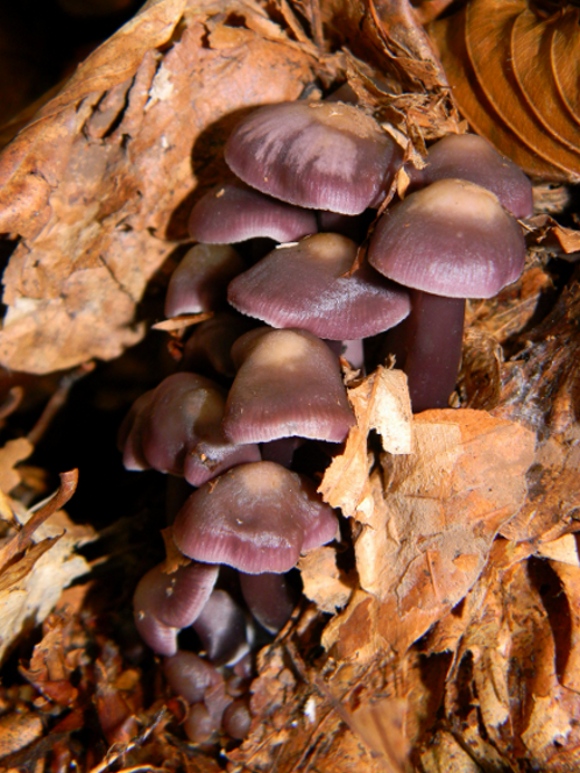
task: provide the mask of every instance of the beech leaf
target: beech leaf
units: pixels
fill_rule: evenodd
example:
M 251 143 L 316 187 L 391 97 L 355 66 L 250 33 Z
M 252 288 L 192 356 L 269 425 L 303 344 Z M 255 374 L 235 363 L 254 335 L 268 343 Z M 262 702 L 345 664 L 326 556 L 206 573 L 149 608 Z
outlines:
M 368 482 L 368 476 L 372 458 L 368 451 L 368 436 L 371 430 L 376 430 L 381 437 L 383 449 L 394 454 L 408 454 L 411 450 L 411 421 L 412 415 L 406 377 L 401 370 L 391 370 L 380 366 L 360 384 L 348 390 L 348 396 L 358 422 L 349 432 L 343 453 L 334 457 L 318 489 L 327 503 L 334 507 L 340 507 L 345 516 L 355 516 L 357 520 L 364 521 L 372 514 L 373 501 Z
M 413 420 L 414 451 L 408 456 L 383 455 L 384 494 L 379 473 L 372 473 L 370 484 L 374 505 L 372 515 L 355 542 L 356 564 L 361 586 L 370 596 L 358 595 L 325 632 L 325 647 L 335 644 L 342 653 L 345 649 L 345 627 L 362 625 L 359 614 L 364 615 L 364 638 L 382 641 L 382 646 L 401 654 L 464 597 L 477 581 L 488 559 L 493 540 L 498 531 L 521 507 L 526 493 L 525 474 L 533 460 L 535 437 L 531 431 L 513 422 L 494 418 L 484 411 L 466 410 L 425 411 Z M 355 610 L 360 603 L 365 606 L 357 615 Z

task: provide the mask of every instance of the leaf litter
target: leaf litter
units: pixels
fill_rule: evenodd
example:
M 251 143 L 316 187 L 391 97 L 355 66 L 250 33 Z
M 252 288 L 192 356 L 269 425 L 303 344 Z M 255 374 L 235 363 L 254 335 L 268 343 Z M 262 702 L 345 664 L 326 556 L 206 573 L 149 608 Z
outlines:
M 229 770 L 416 771 L 507 769 L 571 770 L 578 762 L 580 623 L 580 566 L 577 544 L 579 502 L 577 493 L 579 388 L 577 372 L 579 282 L 575 272 L 548 315 L 537 324 L 537 304 L 554 293 L 547 260 L 577 251 L 577 232 L 545 216 L 529 226 L 535 255 L 521 280 L 496 300 L 470 305 L 466 351 L 478 365 L 476 381 L 463 375 L 458 398 L 463 407 L 412 416 L 402 373 L 383 367 L 348 387 L 358 424 L 320 483 L 321 494 L 346 517 L 353 551 L 352 565 L 346 569 L 340 551 L 328 546 L 303 557 L 300 566 L 308 598 L 276 640 L 261 652 L 251 698 L 252 731 L 238 748 L 224 747 L 222 760 Z M 144 335 L 146 320 L 135 315 L 146 287 L 184 241 L 187 206 L 222 175 L 219 158 L 224 140 L 238 112 L 254 105 L 294 98 L 317 76 L 325 85 L 344 72 L 355 91 L 396 129 L 419 164 L 426 141 L 465 128 L 432 45 L 405 2 L 280 4 L 272 16 L 260 4 L 160 0 L 147 3 L 132 21 L 90 55 L 56 97 L 46 103 L 0 157 L 0 221 L 2 231 L 18 241 L 4 276 L 7 312 L 0 338 L 0 360 L 5 367 L 39 374 L 69 368 L 94 358 L 111 359 Z M 9 440 L 0 451 L 4 565 L 0 579 L 4 654 L 10 651 L 30 623 L 44 621 L 41 638 L 19 670 L 24 682 L 1 690 L 0 763 L 4 769 L 62 769 L 73 764 L 87 771 L 169 769 L 207 772 L 222 769 L 210 753 L 185 743 L 178 728 L 186 709 L 132 660 L 88 602 L 92 581 L 62 590 L 91 568 L 75 549 L 95 536 L 89 527 L 74 526 L 59 509 L 44 524 L 9 496 L 21 477 L 14 466 L 33 450 L 24 440 Z M 348 50 L 329 51 L 321 29 L 349 40 Z

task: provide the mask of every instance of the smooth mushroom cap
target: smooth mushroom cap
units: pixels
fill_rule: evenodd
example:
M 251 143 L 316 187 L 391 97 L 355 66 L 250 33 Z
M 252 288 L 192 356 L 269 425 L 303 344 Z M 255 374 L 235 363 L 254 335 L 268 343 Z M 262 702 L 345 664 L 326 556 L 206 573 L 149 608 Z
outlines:
M 237 466 L 195 491 L 188 499 L 178 514 L 173 526 L 173 538 L 180 551 L 186 555 L 208 563 L 223 563 L 250 574 L 266 572 L 286 572 L 296 564 L 301 551 L 329 542 L 336 536 L 338 523 L 332 508 L 323 503 L 310 480 L 271 462 L 261 462 Z
M 254 111 L 235 128 L 225 147 L 225 160 L 234 173 L 246 183 L 266 194 L 299 206 L 354 215 L 361 213 L 382 195 L 401 162 L 401 154 L 396 144 L 373 119 L 357 107 L 339 102 L 327 103 L 292 102 L 267 106 Z
M 183 357 L 180 364 L 182 369 L 201 373 L 210 377 L 222 377 L 233 378 L 236 371 L 231 355 L 231 349 L 235 340 L 255 326 L 255 322 L 247 317 L 232 312 L 218 312 L 211 318 L 195 326 L 183 349 Z
M 218 665 L 234 662 L 247 653 L 249 649 L 246 633 L 246 615 L 242 609 L 226 591 L 219 589 L 213 591 L 202 611 L 193 624 L 194 629 L 199 637 L 204 651 L 209 660 Z
M 193 652 L 185 650 L 180 650 L 174 655 L 166 659 L 163 665 L 164 674 L 173 692 L 182 697 L 189 703 L 195 703 L 203 700 L 204 694 L 209 687 L 223 681 L 223 677 L 219 673 L 214 665 L 208 662 Z
M 184 475 L 191 485 L 199 486 L 232 465 L 244 462 L 258 461 L 260 457 L 259 449 L 253 444 L 240 445 L 233 443 L 223 434 L 222 421 L 225 405 L 225 392 L 216 383 L 194 373 L 176 373 L 163 380 L 153 392 L 153 397 L 147 404 L 145 413 L 139 425 L 142 454 L 149 466 L 159 471 L 176 475 Z
M 201 563 L 194 562 L 169 574 L 165 572 L 165 563 L 161 564 L 151 570 L 141 579 L 136 588 L 133 600 L 134 615 L 136 627 L 144 640 L 156 653 L 171 656 L 177 651 L 177 636 L 181 629 L 190 626 L 201 612 L 209 597 L 217 579 L 218 567 Z
M 250 611 L 255 619 L 270 633 L 278 633 L 289 619 L 299 599 L 299 593 L 289 583 L 285 575 L 276 573 L 248 574 L 240 572 L 239 576 L 242 593 Z
M 409 164 L 407 171 L 411 180 L 410 189 L 413 190 L 442 179 L 457 178 L 470 181 L 487 189 L 495 194 L 504 208 L 516 218 L 524 218 L 533 215 L 533 196 L 531 183 L 524 173 L 514 162 L 498 153 L 485 138 L 472 134 L 446 136 L 429 148 L 425 169 L 419 170 Z
M 228 244 L 240 242 L 255 238 L 269 238 L 279 242 L 294 241 L 308 234 L 317 233 L 317 222 L 315 213 L 279 201 L 254 190 L 234 184 L 222 184 L 215 187 L 197 202 L 191 213 L 189 220 L 189 232 L 194 240 L 208 244 Z
M 192 247 L 185 255 L 171 276 L 167 290 L 165 302 L 165 313 L 168 318 L 179 314 L 209 312 L 224 306 L 227 286 L 230 280 L 246 269 L 245 263 L 236 251 L 228 245 L 211 245 L 199 244 Z
M 122 422 L 118 432 L 117 445 L 123 456 L 123 464 L 126 469 L 132 471 L 142 471 L 149 468 L 149 464 L 143 452 L 142 445 L 142 437 L 144 422 L 148 413 L 149 407 L 154 397 L 154 390 L 150 390 L 137 398 Z
M 377 224 L 369 245 L 368 260 L 381 274 L 405 286 L 433 294 L 457 298 L 492 298 L 506 285 L 516 280 L 523 270 L 526 252 L 523 234 L 518 222 L 503 209 L 496 196 L 484 188 L 464 180 L 447 179 L 436 182 L 412 194 L 386 211 Z
M 364 338 L 375 335 L 396 325 L 410 312 L 409 293 L 400 286 L 388 281 L 366 263 L 351 275 L 347 275 L 356 259 L 358 248 L 355 242 L 344 236 L 330 233 L 323 233 L 307 237 L 297 244 L 281 245 L 251 268 L 237 276 L 228 286 L 228 301 L 238 311 L 261 320 L 276 328 L 298 328 L 307 330 L 318 337 L 335 340 Z
M 224 413 L 223 428 L 226 436 L 234 443 L 266 442 L 280 438 L 294 436 L 342 443 L 355 421 L 342 380 L 338 359 L 324 342 L 304 330 L 269 330 L 264 331 L 251 331 L 236 342 L 232 353 L 245 347 L 247 351 L 229 392 Z
M 235 739 L 240 740 L 244 739 L 250 730 L 252 717 L 250 711 L 248 698 L 240 698 L 228 705 L 224 711 L 222 719 L 222 727 L 225 733 Z

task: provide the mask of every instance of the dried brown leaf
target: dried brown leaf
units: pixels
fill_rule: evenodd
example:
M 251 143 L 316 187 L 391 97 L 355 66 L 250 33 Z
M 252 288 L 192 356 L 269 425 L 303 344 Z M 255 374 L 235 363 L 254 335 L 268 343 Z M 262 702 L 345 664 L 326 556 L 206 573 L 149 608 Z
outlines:
M 561 582 L 569 608 L 569 616 L 570 624 L 569 639 L 565 631 L 554 631 L 560 651 L 566 655 L 560 659 L 559 680 L 562 685 L 580 695 L 580 562 L 578 558 L 577 544 L 574 557 L 569 551 L 565 557 L 569 560 L 563 562 L 561 558 L 551 561 L 550 564 Z M 566 535 L 566 538 L 576 541 L 572 535 Z M 575 564 L 571 563 L 575 559 Z
M 580 252 L 580 231 L 572 228 L 562 226 L 553 218 L 546 214 L 541 214 L 535 216 L 529 220 L 529 225 L 535 229 L 536 233 L 536 239 L 539 244 L 546 248 L 548 252 L 560 257 Z
M 500 151 L 513 160 L 532 177 L 549 180 L 573 180 L 577 175 L 564 166 L 551 163 L 543 154 L 531 152 L 523 136 L 511 129 L 501 118 L 482 89 L 482 85 L 476 77 L 471 64 L 466 46 L 466 10 L 463 8 L 456 13 L 432 24 L 430 30 L 451 86 L 454 98 L 461 113 L 467 120 L 474 131 L 488 138 Z M 498 69 L 509 63 L 499 61 L 497 65 Z M 511 93 L 511 101 L 517 100 L 517 96 Z M 499 43 L 501 39 L 494 37 L 494 42 Z M 495 11 L 489 14 L 490 18 L 495 15 Z M 493 63 L 498 61 L 492 56 Z
M 550 61 L 558 88 L 559 94 L 571 117 L 576 123 L 580 125 L 580 96 L 578 90 L 578 82 L 580 75 L 580 40 L 577 33 L 579 18 L 578 9 L 571 5 L 557 20 L 554 26 L 552 36 Z
M 368 478 L 373 459 L 368 450 L 368 437 L 371 430 L 377 431 L 381 437 L 384 450 L 396 454 L 408 454 L 411 449 L 411 421 L 412 415 L 405 374 L 399 370 L 390 370 L 381 366 L 359 385 L 348 390 L 349 400 L 353 408 L 357 422 L 349 433 L 343 454 L 335 456 L 322 481 L 319 490 L 325 500 L 334 507 L 339 507 L 346 516 L 353 516 L 364 523 L 372 512 L 373 503 Z
M 578 151 L 578 127 L 567 110 L 562 110 L 562 102 L 558 91 L 553 69 L 549 65 L 553 28 L 554 24 L 539 17 L 529 8 L 524 8 L 517 16 L 513 25 L 510 49 L 513 73 L 524 96 L 527 105 L 547 132 L 572 151 Z
M 510 35 L 517 18 L 526 8 L 524 0 L 504 0 L 492 3 L 476 0 L 466 7 L 466 43 L 469 59 L 482 89 L 495 110 L 507 126 L 523 140 L 531 152 L 546 160 L 555 167 L 576 177 L 580 174 L 580 154 L 576 146 L 569 147 L 547 133 L 531 111 L 514 78 L 510 45 Z M 526 63 L 529 70 L 535 63 L 526 56 Z
M 303 594 L 310 600 L 316 603 L 317 608 L 324 612 L 332 613 L 346 605 L 352 593 L 355 582 L 354 577 L 346 577 L 337 567 L 335 550 L 330 547 L 324 546 L 308 552 L 301 557 L 298 564 L 303 586 Z
M 2 638 L 0 642 L 0 659 L 4 658 L 22 631 L 44 620 L 54 607 L 63 589 L 76 578 L 89 571 L 89 565 L 83 557 L 75 553 L 75 548 L 95 538 L 92 528 L 74 525 L 62 510 L 58 510 L 72 495 L 76 482 L 76 475 L 68 478 L 65 473 L 62 487 L 52 499 L 34 513 L 25 511 L 14 502 L 15 517 L 19 527 L 6 536 L 0 549 L 0 616 L 2 620 Z
M 347 634 L 349 628 L 353 637 L 401 654 L 465 596 L 478 579 L 488 559 L 493 540 L 498 531 L 521 507 L 526 492 L 525 474 L 533 459 L 535 437 L 532 432 L 517 424 L 495 419 L 485 412 L 466 410 L 457 411 L 428 411 L 414 418 L 414 452 L 407 456 L 385 456 L 383 462 L 386 485 L 384 491 L 377 473 L 370 480 L 374 502 L 373 515 L 355 542 L 356 563 L 361 586 L 370 596 L 356 593 L 344 614 L 335 619 L 325 633 L 325 646 L 336 645 L 338 657 L 348 657 L 355 649 Z
M 14 469 L 15 465 L 29 457 L 34 449 L 32 445 L 27 438 L 23 437 L 8 441 L 0 448 L 0 491 L 8 493 L 21 482 L 20 474 Z
M 414 91 L 418 86 L 429 91 L 448 88 L 447 78 L 427 36 L 418 20 L 411 3 L 406 0 L 371 0 L 368 5 L 373 24 L 388 56 L 392 59 L 403 82 L 407 81 Z
M 18 751 L 24 748 L 42 736 L 44 730 L 42 721 L 40 717 L 34 714 L 28 713 L 11 712 L 0 717 L 0 761 L 5 757 Z
M 307 663 L 300 654 L 307 648 L 307 639 L 298 640 L 296 628 L 284 638 L 262 651 L 258 662 L 259 676 L 253 684 L 251 706 L 253 717 L 251 732 L 240 748 L 229 753 L 232 772 L 245 770 L 290 773 L 297 770 L 347 773 L 359 767 L 369 773 L 402 773 L 407 750 L 404 726 L 405 703 L 394 698 L 387 698 L 384 691 L 388 693 L 385 663 L 378 660 L 374 668 L 359 669 L 348 664 L 329 663 L 324 667 Z M 364 723 L 366 733 L 363 739 L 359 724 Z M 303 625 L 306 621 L 298 621 L 298 631 Z M 378 700 L 377 695 L 382 693 L 385 700 Z M 373 725 L 379 737 L 372 733 Z

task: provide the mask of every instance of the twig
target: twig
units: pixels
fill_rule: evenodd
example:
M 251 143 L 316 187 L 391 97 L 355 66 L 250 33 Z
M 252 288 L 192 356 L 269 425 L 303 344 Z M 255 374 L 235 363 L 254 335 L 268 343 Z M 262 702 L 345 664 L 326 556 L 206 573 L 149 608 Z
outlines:
M 63 407 L 74 384 L 83 377 L 94 370 L 95 364 L 91 362 L 82 365 L 66 375 L 61 380 L 56 390 L 49 400 L 37 422 L 28 434 L 27 438 L 32 445 L 36 446 L 61 408 Z
M 69 501 L 76 489 L 78 481 L 78 470 L 74 469 L 60 475 L 61 484 L 56 494 L 36 512 L 30 518 L 22 528 L 0 551 L 0 571 L 17 555 L 25 549 L 30 541 L 34 532 L 52 515 Z

